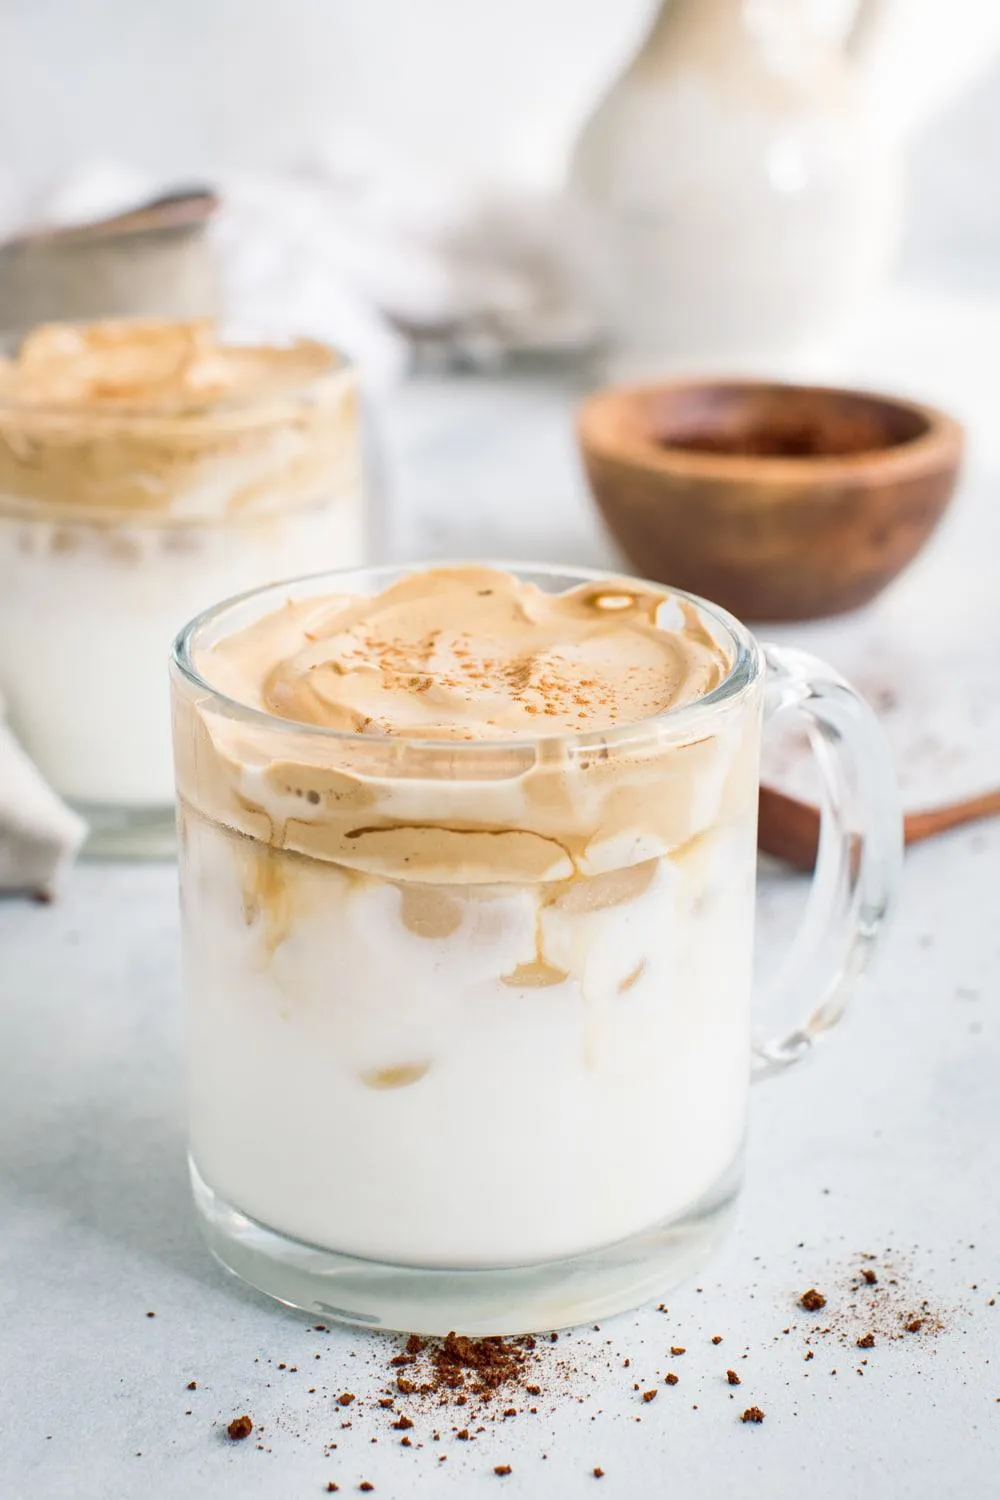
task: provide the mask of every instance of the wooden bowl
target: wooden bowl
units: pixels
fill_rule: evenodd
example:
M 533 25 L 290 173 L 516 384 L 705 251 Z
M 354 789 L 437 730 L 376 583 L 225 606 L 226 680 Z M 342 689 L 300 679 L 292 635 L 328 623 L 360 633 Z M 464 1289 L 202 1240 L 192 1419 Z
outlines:
M 848 611 L 869 602 L 915 557 L 940 519 L 955 487 L 963 445 L 962 427 L 944 413 L 909 401 L 868 392 L 757 381 L 691 379 L 597 391 L 584 401 L 578 415 L 578 435 L 591 488 L 608 527 L 638 574 L 702 594 L 743 618 L 759 621 L 806 619 Z

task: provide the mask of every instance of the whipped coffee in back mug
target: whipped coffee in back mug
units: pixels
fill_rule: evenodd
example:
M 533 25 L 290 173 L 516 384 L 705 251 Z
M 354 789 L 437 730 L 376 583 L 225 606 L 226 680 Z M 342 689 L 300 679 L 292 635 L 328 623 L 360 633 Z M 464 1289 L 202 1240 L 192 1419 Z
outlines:
M 872 713 L 840 678 L 811 657 L 760 646 L 742 625 L 712 604 L 633 579 L 543 568 L 454 567 L 347 571 L 256 591 L 202 614 L 178 638 L 173 667 L 195 1200 L 212 1249 L 226 1267 L 275 1297 L 322 1315 L 420 1332 L 515 1333 L 589 1321 L 657 1296 L 701 1265 L 728 1225 L 739 1188 L 751 1063 L 766 1072 L 796 1061 L 838 1017 L 884 916 L 900 864 L 901 824 L 888 751 Z M 754 1045 L 750 1033 L 759 746 L 763 718 L 783 708 L 799 713 L 813 741 L 825 785 L 824 836 L 806 923 L 777 987 L 802 1013 L 791 1036 Z

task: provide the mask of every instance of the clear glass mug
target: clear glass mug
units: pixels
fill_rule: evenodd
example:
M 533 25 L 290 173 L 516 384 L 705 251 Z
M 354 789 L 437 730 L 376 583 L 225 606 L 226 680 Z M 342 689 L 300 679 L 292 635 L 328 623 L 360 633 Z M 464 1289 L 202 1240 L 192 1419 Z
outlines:
M 189 1057 L 191 1169 L 196 1207 L 212 1251 L 227 1268 L 273 1297 L 327 1317 L 424 1333 L 518 1333 L 589 1321 L 657 1297 L 700 1266 L 729 1224 L 740 1185 L 749 1079 L 796 1062 L 837 1019 L 870 953 L 897 879 L 902 823 L 888 749 L 872 711 L 835 673 L 805 653 L 760 646 L 742 624 L 712 604 L 681 594 L 733 662 L 723 683 L 700 700 L 645 722 L 587 734 L 501 742 L 419 742 L 300 726 L 230 700 L 201 675 L 210 646 L 296 596 L 377 592 L 413 568 L 337 572 L 254 592 L 201 614 L 177 638 L 172 666 Z M 751 982 L 760 736 L 765 718 L 795 712 L 812 739 L 825 789 L 817 872 L 802 928 L 769 1002 L 794 1002 L 802 1020 L 787 1037 L 752 1042 Z M 605 575 L 534 566 L 510 570 L 552 592 Z M 463 840 L 464 885 L 448 880 L 452 841 Z

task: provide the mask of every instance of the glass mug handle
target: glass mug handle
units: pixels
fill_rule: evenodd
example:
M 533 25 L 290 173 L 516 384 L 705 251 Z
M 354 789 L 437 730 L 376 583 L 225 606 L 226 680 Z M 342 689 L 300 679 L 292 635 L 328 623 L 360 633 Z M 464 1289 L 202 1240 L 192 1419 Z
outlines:
M 902 865 L 903 840 L 900 801 L 889 747 L 873 710 L 835 671 L 816 657 L 795 649 L 764 645 L 767 672 L 765 721 L 793 712 L 803 719 L 822 782 L 821 831 L 813 881 L 802 923 L 776 974 L 762 986 L 762 1008 L 781 1016 L 800 1014 L 803 1018 L 788 1034 L 753 1044 L 754 1076 L 768 1076 L 800 1060 L 843 1014 L 853 986 L 867 966 L 895 890 Z

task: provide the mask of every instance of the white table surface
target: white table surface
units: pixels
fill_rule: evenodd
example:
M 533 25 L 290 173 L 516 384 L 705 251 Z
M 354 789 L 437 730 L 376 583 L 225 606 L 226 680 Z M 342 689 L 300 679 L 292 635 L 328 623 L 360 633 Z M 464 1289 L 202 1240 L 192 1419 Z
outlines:
M 466 1443 L 430 1441 L 432 1421 L 419 1419 L 408 1452 L 368 1400 L 385 1380 L 386 1339 L 346 1330 L 315 1334 L 311 1319 L 274 1307 L 228 1280 L 202 1249 L 189 1205 L 185 1168 L 175 876 L 171 867 L 79 866 L 56 905 L 0 904 L 0 1496 L 14 1500 L 245 1497 L 291 1500 L 371 1481 L 377 1497 L 725 1495 L 757 1500 L 996 1495 L 1000 1479 L 1000 924 L 1000 824 L 989 824 L 913 849 L 882 962 L 837 1037 L 802 1068 L 754 1091 L 748 1186 L 737 1231 L 698 1284 L 671 1294 L 668 1315 L 648 1309 L 559 1340 L 579 1371 L 564 1393 Z M 516 554 L 604 564 L 611 556 L 585 501 L 568 423 L 573 391 L 554 382 L 519 381 L 417 385 L 395 397 L 383 424 L 394 555 Z M 948 570 L 960 552 L 981 573 L 995 455 L 982 388 L 968 378 L 962 335 L 996 309 L 935 310 L 939 333 L 921 390 L 967 414 L 979 434 L 965 521 L 940 546 Z M 925 1301 L 943 1327 L 889 1341 L 883 1314 L 873 1350 L 853 1347 L 873 1319 L 848 1310 L 861 1252 L 871 1252 L 892 1317 Z M 923 344 L 903 301 L 862 361 L 866 373 L 914 388 L 912 345 Z M 801 898 L 801 883 L 764 872 L 760 945 L 764 962 L 788 938 Z M 226 1440 L 224 1424 L 245 1411 L 264 1427 L 264 1448 Z M 647 1406 L 632 1389 L 633 1374 L 644 1389 L 671 1367 L 682 1379 Z M 830 1300 L 818 1319 L 797 1309 L 797 1293 L 815 1284 Z M 984 684 L 978 660 L 967 691 L 1000 697 L 1000 669 Z M 805 1336 L 832 1321 L 847 1340 L 819 1335 L 808 1363 Z M 765 1409 L 763 1426 L 741 1425 L 737 1413 L 752 1403 Z M 346 1431 L 336 1392 L 357 1392 Z M 725 1368 L 737 1367 L 743 1384 L 731 1394 Z

